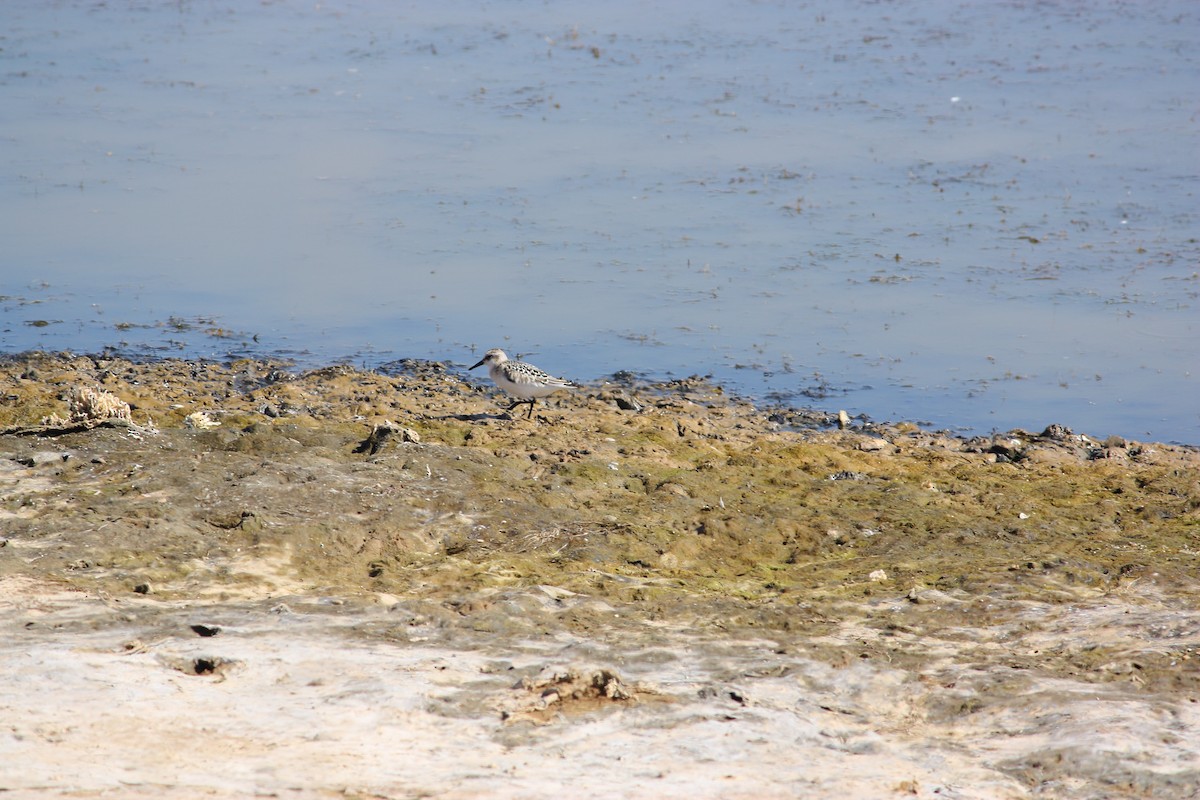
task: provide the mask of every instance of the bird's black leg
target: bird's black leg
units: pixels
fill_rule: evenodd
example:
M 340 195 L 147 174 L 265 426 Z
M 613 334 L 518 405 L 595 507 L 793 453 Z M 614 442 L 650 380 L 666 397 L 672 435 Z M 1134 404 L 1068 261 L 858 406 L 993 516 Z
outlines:
M 526 404 L 530 407 L 527 412 L 527 419 L 531 418 L 536 398 L 526 400 L 515 400 L 507 407 L 506 412 L 510 412 L 519 405 Z

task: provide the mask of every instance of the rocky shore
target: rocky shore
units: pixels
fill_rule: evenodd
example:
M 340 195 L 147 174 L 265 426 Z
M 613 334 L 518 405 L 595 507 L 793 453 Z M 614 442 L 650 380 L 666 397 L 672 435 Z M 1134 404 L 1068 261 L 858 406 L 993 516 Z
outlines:
M 1051 419 L 1040 430 L 966 439 L 905 424 L 839 426 L 821 412 L 753 406 L 700 378 L 652 385 L 625 374 L 540 403 L 532 419 L 507 414 L 491 386 L 443 363 L 403 362 L 373 373 L 339 365 L 301 373 L 274 363 L 131 362 L 104 357 L 28 354 L 0 362 L 0 786 L 8 797 L 678 797 L 1189 797 L 1200 791 L 1200 450 L 1075 432 Z

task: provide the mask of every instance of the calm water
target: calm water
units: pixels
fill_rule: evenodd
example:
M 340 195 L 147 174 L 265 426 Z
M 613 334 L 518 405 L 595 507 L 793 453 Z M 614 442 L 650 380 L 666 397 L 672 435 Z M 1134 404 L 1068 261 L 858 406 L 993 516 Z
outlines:
M 1152 3 L 771 2 L 599 3 L 28 2 L 0 4 L 0 350 L 62 349 L 176 356 L 285 355 L 307 366 L 345 359 L 370 367 L 404 356 L 472 363 L 483 349 L 500 345 L 550 370 L 586 381 L 627 369 L 656 378 L 707 373 L 738 391 L 771 401 L 977 432 L 1060 423 L 1089 434 L 1200 443 L 1200 249 L 1197 222 L 1200 5 L 1190 1 Z

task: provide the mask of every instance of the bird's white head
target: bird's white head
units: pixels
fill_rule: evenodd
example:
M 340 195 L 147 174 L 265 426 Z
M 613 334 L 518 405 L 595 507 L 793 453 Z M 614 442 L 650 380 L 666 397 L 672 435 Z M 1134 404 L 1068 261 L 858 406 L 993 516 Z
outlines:
M 490 366 L 498 365 L 504 363 L 509 360 L 506 354 L 502 349 L 494 348 L 487 351 L 484 357 L 478 362 L 469 368 L 472 370 L 482 365 L 487 364 Z

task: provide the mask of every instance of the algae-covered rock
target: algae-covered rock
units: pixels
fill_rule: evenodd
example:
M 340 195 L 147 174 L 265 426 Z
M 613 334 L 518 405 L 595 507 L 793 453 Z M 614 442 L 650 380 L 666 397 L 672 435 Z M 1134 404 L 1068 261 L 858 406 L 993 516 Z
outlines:
M 11 488 L 4 506 L 69 551 L 82 545 L 70 532 L 98 513 L 108 515 L 111 534 L 149 516 L 157 520 L 149 535 L 168 561 L 172 548 L 201 534 L 219 548 L 250 546 L 285 552 L 303 579 L 345 592 L 429 590 L 439 583 L 549 583 L 596 588 L 580 576 L 588 568 L 646 578 L 669 566 L 682 595 L 706 594 L 731 585 L 745 599 L 748 579 L 831 597 L 861 593 L 863 577 L 879 570 L 931 588 L 954 585 L 1027 596 L 1031 572 L 1069 575 L 1071 585 L 1113 590 L 1129 568 L 1156 562 L 1160 581 L 1185 574 L 1200 526 L 1200 461 L 1194 448 L 1118 443 L 1104 449 L 1058 425 L 1036 436 L 1020 431 L 983 440 L 959 440 L 904 424 L 865 432 L 772 424 L 780 416 L 729 397 L 699 379 L 621 389 L 640 398 L 637 412 L 594 400 L 610 390 L 586 390 L 553 401 L 531 421 L 499 417 L 486 394 L 443 368 L 386 376 L 341 366 L 296 374 L 270 363 L 127 362 L 40 354 L 5 362 L 0 380 L 6 388 L 2 422 L 18 423 L 57 409 L 74 387 L 99 385 L 131 422 L 157 422 L 152 436 L 79 431 L 54 440 L 76 453 L 67 473 L 37 459 L 39 436 L 5 436 Z M 1073 563 L 1074 567 L 1030 570 L 1021 564 Z M 120 536 L 109 535 L 105 548 L 129 547 Z M 420 575 L 392 565 L 416 563 L 424 564 Z M 387 408 L 387 419 L 358 413 Z M 195 520 L 234 520 L 237 525 L 199 523 Z M 220 424 L 196 425 L 197 413 Z M 1123 458 L 1095 457 L 1116 448 Z M 82 508 L 68 499 L 91 497 Z

